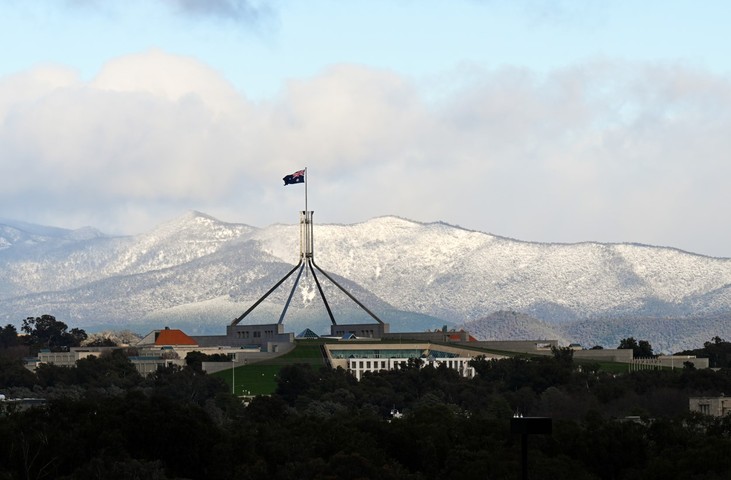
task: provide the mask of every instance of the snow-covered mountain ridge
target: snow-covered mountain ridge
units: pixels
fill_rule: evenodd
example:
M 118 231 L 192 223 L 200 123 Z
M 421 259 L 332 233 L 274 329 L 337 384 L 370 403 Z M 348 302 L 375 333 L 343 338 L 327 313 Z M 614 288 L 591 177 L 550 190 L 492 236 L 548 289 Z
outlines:
M 381 317 L 410 315 L 410 328 L 423 329 L 440 322 L 459 324 L 486 317 L 497 311 L 515 311 L 535 317 L 549 326 L 632 318 L 717 318 L 731 312 L 731 259 L 706 257 L 671 248 L 632 244 L 606 244 L 590 242 L 571 244 L 530 243 L 464 229 L 439 222 L 426 224 L 395 217 L 381 217 L 354 225 L 314 225 L 315 262 L 367 300 Z M 162 321 L 188 320 L 222 327 L 264 293 L 297 262 L 299 253 L 299 225 L 273 225 L 263 228 L 222 222 L 199 212 L 191 212 L 139 236 L 110 237 L 90 229 L 73 231 L 0 220 L 0 321 L 17 323 L 27 316 L 51 313 L 74 325 L 123 324 L 127 327 L 152 319 Z M 322 321 L 312 280 L 305 279 L 292 303 L 292 315 L 314 322 Z M 276 311 L 285 300 L 292 283 L 285 283 L 262 308 Z M 348 299 L 333 300 L 351 316 Z M 421 328 L 417 318 L 428 319 Z M 713 331 L 708 334 L 723 336 L 725 332 Z

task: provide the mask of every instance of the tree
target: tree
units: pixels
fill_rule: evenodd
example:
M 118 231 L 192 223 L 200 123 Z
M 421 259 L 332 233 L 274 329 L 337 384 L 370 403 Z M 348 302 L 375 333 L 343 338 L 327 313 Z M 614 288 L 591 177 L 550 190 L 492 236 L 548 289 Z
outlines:
M 704 348 L 700 351 L 698 356 L 705 356 L 709 358 L 710 367 L 722 368 L 731 366 L 731 342 L 726 341 L 718 336 L 713 337 L 711 342 L 704 342 Z
M 651 345 L 648 341 L 644 340 L 640 340 L 638 346 L 638 350 L 633 353 L 637 357 L 649 357 L 654 356 L 653 349 Z
M 226 354 L 205 354 L 199 351 L 192 351 L 187 353 L 185 359 L 186 365 L 196 372 L 201 373 L 202 371 L 202 362 L 230 362 L 231 360 Z
M 552 346 L 551 350 L 554 358 L 559 362 L 565 364 L 571 364 L 573 360 L 573 350 L 569 347 L 554 347 Z
M 699 358 L 709 358 L 709 366 L 712 368 L 727 368 L 731 366 L 731 343 L 718 336 L 714 336 L 710 341 L 704 343 L 703 348 L 682 351 L 677 354 L 680 355 L 694 355 Z
M 285 366 L 279 371 L 278 382 L 276 393 L 284 399 L 293 406 L 299 396 L 306 394 L 316 386 L 318 381 L 318 372 L 313 369 L 309 364 L 295 364 Z
M 98 358 L 92 356 L 84 358 L 78 360 L 76 366 L 76 379 L 81 385 L 101 387 L 106 387 L 110 385 L 115 385 L 122 388 L 135 386 L 141 382 L 142 378 L 135 367 L 131 362 L 124 349 L 115 349 L 110 352 L 106 352 Z
M 628 338 L 621 339 L 619 344 L 618 349 L 632 349 L 633 351 L 637 349 L 638 345 L 636 339 L 633 338 L 635 337 L 628 337 Z
M 21 359 L 11 359 L 0 356 L 0 388 L 21 387 L 31 388 L 37 383 L 35 375 L 23 366 Z
M 108 337 L 96 337 L 91 341 L 85 344 L 85 346 L 94 347 L 114 347 L 118 346 L 116 342 L 112 339 Z
M 654 356 L 652 346 L 648 341 L 644 340 L 637 341 L 634 337 L 627 337 L 629 338 L 622 339 L 619 344 L 618 349 L 633 349 L 633 357 L 649 357 Z
M 202 362 L 206 361 L 207 355 L 199 351 L 192 351 L 188 352 L 185 358 L 186 365 L 196 372 L 202 372 Z
M 68 331 L 68 326 L 63 322 L 57 320 L 54 316 L 45 314 L 40 317 L 29 317 L 24 320 L 21 329 L 28 335 L 26 343 L 35 348 L 48 348 L 52 350 L 61 350 L 78 346 L 88 337 L 84 330 L 78 328 L 74 328 Z
M 18 345 L 17 329 L 14 325 L 9 324 L 4 327 L 0 327 L 0 349 L 4 349 L 16 346 Z

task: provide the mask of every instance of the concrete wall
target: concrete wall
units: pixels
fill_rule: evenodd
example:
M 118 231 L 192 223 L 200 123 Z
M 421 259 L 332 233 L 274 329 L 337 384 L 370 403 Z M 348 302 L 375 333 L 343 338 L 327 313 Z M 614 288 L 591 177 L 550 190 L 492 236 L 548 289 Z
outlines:
M 573 354 L 575 359 L 586 360 L 590 360 L 602 362 L 611 362 L 630 363 L 633 359 L 633 351 L 630 349 L 598 349 L 594 350 L 575 350 Z
M 72 367 L 76 365 L 76 361 L 80 359 L 92 356 L 97 357 L 101 356 L 102 351 L 76 350 L 72 349 L 70 352 L 39 352 L 38 357 L 38 364 L 44 363 L 59 366 Z
M 551 354 L 551 347 L 558 347 L 558 340 L 509 340 L 505 341 L 489 340 L 485 341 L 470 342 L 470 345 L 487 349 L 511 352 L 523 353 L 546 354 Z
M 389 331 L 389 324 L 371 323 L 365 324 L 345 324 L 331 325 L 331 335 L 337 337 L 342 337 L 347 334 L 350 333 L 359 338 L 370 338 L 379 339 L 384 337 Z
M 67 352 L 39 352 L 37 364 L 45 363 L 67 367 L 75 367 L 78 360 L 83 358 L 92 357 L 99 357 L 105 353 L 121 347 L 76 347 Z M 151 350 L 149 349 L 141 349 L 142 352 L 147 351 L 148 356 L 129 357 L 133 365 L 142 376 L 146 376 L 157 371 L 158 367 L 173 364 L 181 366 L 185 365 L 184 358 L 187 353 L 182 354 L 182 359 L 178 358 L 162 358 L 160 355 L 164 353 L 170 354 L 175 353 L 175 356 L 180 356 L 179 352 L 174 352 L 168 349 L 162 351 L 159 347 Z
M 693 356 L 676 355 L 678 356 L 662 356 L 646 358 L 636 358 L 631 360 L 630 365 L 630 370 L 641 370 L 665 368 L 674 368 L 683 369 L 685 362 L 691 363 L 697 369 L 705 369 L 709 367 L 709 359 L 705 358 L 697 358 Z
M 185 360 L 180 358 L 176 359 L 166 359 L 158 357 L 130 357 L 131 362 L 142 376 L 147 376 L 157 371 L 161 367 L 165 367 L 173 365 L 176 365 L 182 368 L 185 366 Z
M 698 358 L 694 356 L 678 355 L 670 355 L 666 356 L 662 355 L 658 357 L 658 359 L 664 367 L 680 368 L 684 368 L 684 363 L 687 362 L 691 363 L 696 369 L 705 369 L 709 368 L 709 358 Z
M 716 397 L 689 397 L 689 410 L 718 417 L 724 416 L 731 412 L 731 397 L 720 396 Z
M 229 338 L 225 335 L 207 335 L 203 336 L 190 336 L 198 343 L 199 347 L 206 348 L 213 348 L 221 346 L 226 346 Z
M 284 325 L 280 324 L 270 324 L 242 325 L 227 325 L 226 335 L 193 336 L 192 338 L 197 342 L 200 347 L 217 347 L 221 346 L 236 347 L 244 347 L 253 345 L 257 345 L 264 351 L 282 351 L 287 349 L 286 345 L 294 342 L 294 333 L 288 332 L 284 332 Z
M 434 332 L 402 332 L 388 333 L 384 334 L 383 339 L 392 342 L 403 341 L 401 340 L 428 342 L 442 343 L 455 342 L 469 342 L 469 333 L 464 331 L 460 332 L 450 332 L 436 331 Z M 458 336 L 459 340 L 453 340 L 453 336 Z M 476 344 L 475 342 L 471 342 L 471 344 Z
M 269 352 L 254 352 L 246 350 L 230 350 L 234 357 L 234 362 L 202 362 L 202 369 L 208 373 L 212 373 L 237 367 L 254 364 L 274 359 L 294 349 L 295 345 L 293 343 L 289 344 L 281 344 L 281 349 L 275 352 L 272 347 Z M 211 353 L 207 351 L 203 353 Z

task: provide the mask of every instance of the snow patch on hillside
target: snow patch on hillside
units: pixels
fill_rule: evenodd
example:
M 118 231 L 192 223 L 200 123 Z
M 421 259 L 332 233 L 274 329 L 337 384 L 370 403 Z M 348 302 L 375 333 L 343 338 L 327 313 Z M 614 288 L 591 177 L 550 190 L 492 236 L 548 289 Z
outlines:
M 419 223 L 396 217 L 382 217 L 352 225 L 314 225 L 315 262 L 362 298 L 383 312 L 413 312 L 418 318 L 463 325 L 501 311 L 512 311 L 538 319 L 544 324 L 530 327 L 533 333 L 547 332 L 566 339 L 569 326 L 585 321 L 605 321 L 609 318 L 686 318 L 700 315 L 713 316 L 731 311 L 731 259 L 710 258 L 669 248 L 632 244 L 553 244 L 524 242 L 438 223 Z M 82 324 L 97 321 L 100 316 L 118 323 L 156 320 L 181 315 L 201 325 L 218 324 L 222 315 L 231 316 L 237 305 L 257 300 L 300 260 L 300 225 L 274 225 L 264 228 L 222 222 L 199 212 L 190 212 L 147 233 L 130 237 L 109 237 L 91 229 L 69 230 L 4 223 L 0 227 L 0 318 L 15 323 L 26 316 L 50 313 Z M 309 273 L 305 273 L 287 314 L 327 321 L 318 290 Z M 275 321 L 289 294 L 294 276 L 268 298 Z M 335 308 L 350 308 L 351 301 L 324 280 L 326 294 Z M 520 332 L 521 323 L 502 321 L 505 328 Z

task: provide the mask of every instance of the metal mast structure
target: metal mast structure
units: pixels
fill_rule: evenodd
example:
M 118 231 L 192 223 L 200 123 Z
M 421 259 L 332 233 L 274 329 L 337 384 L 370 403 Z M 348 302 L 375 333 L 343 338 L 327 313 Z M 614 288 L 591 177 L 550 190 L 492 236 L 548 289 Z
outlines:
M 320 273 L 344 293 L 363 310 L 380 324 L 384 325 L 383 321 L 365 306 L 346 289 L 315 263 L 314 256 L 313 223 L 312 217 L 314 212 L 307 209 L 307 168 L 283 177 L 285 185 L 300 183 L 305 183 L 305 210 L 300 212 L 300 252 L 298 264 L 293 268 L 247 310 L 232 322 L 231 326 L 237 325 L 272 293 L 297 271 L 297 275 L 279 319 L 278 324 L 282 324 L 297 286 L 304 270 L 309 269 L 316 284 L 319 294 L 323 301 L 332 325 L 337 325 L 336 321 L 318 278 L 316 271 Z

